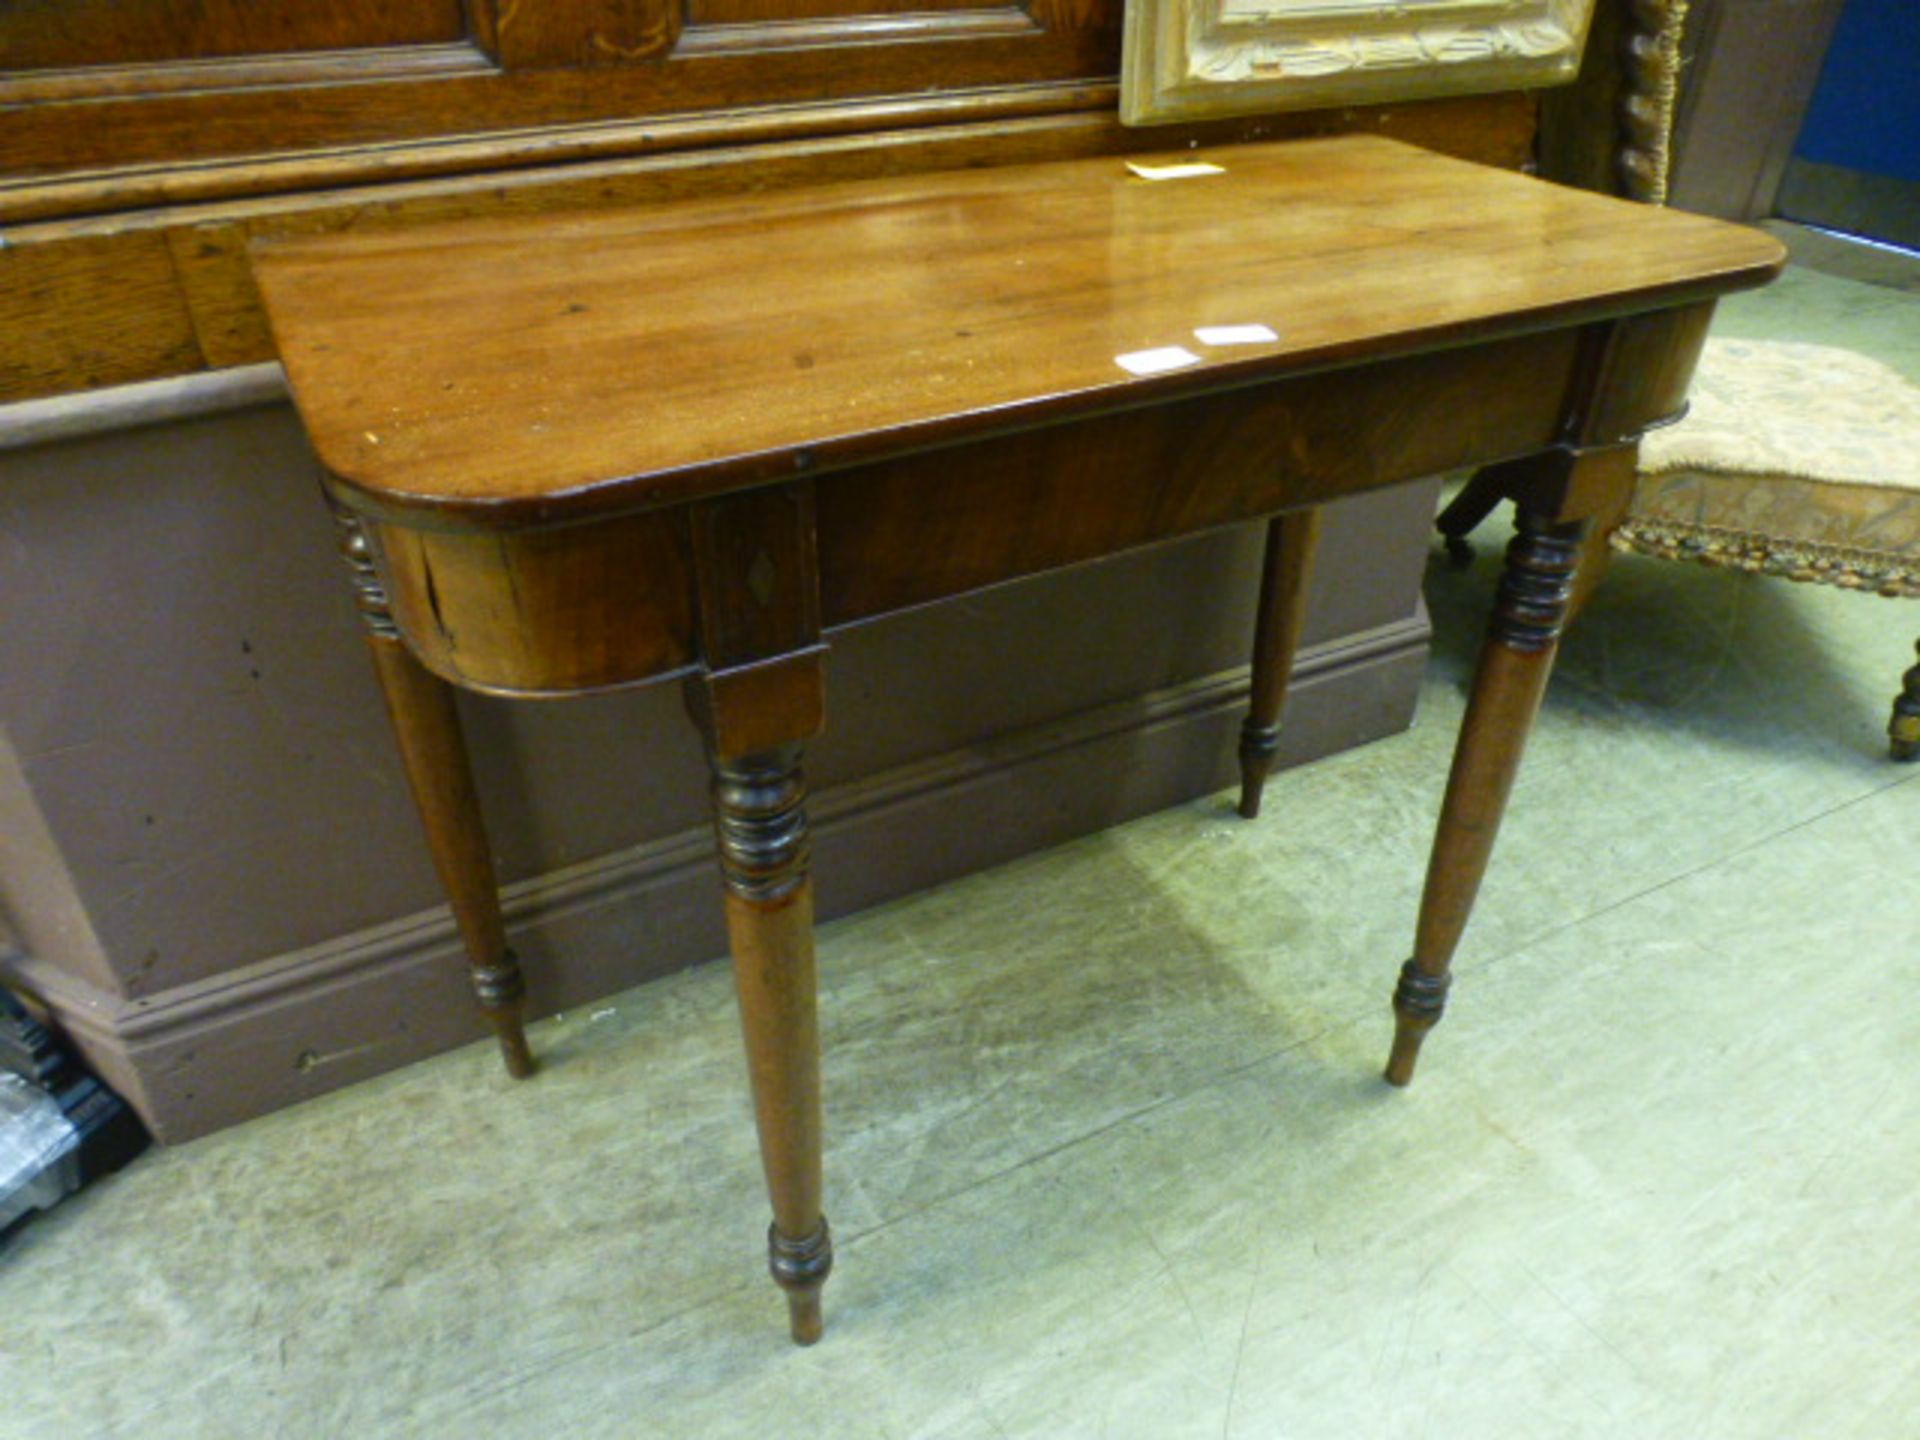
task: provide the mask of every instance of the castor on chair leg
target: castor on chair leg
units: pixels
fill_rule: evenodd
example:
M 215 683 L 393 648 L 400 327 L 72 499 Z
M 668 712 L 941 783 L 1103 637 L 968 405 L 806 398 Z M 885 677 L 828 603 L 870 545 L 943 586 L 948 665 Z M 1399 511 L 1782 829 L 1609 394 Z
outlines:
M 1920 758 L 1920 663 L 1904 672 L 1902 691 L 1894 700 L 1888 731 L 1890 739 L 1889 751 L 1894 760 L 1910 762 Z M 1920 654 L 1920 643 L 1916 643 L 1916 652 Z

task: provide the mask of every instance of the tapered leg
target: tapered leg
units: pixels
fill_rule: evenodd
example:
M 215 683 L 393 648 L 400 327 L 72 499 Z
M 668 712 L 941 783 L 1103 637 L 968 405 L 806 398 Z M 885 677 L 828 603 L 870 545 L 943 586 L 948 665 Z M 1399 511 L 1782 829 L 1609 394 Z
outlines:
M 451 687 L 422 667 L 398 636 L 359 521 L 344 512 L 335 512 L 342 528 L 342 551 L 352 572 L 369 648 L 428 845 L 467 952 L 471 979 L 483 1016 L 497 1038 L 507 1072 L 516 1079 L 530 1076 L 535 1068 L 524 1031 L 524 986 L 518 962 L 506 941 L 491 857 Z
M 769 1238 L 770 1273 L 788 1296 L 792 1339 L 802 1345 L 815 1343 L 822 1334 L 821 1290 L 832 1266 L 832 1242 L 822 1210 L 822 1127 L 820 1065 L 805 796 L 798 744 L 734 759 L 713 757 L 713 794 L 727 918 L 763 1164 L 773 1209 Z
M 1506 566 L 1458 741 L 1423 894 L 1413 956 L 1405 963 L 1393 998 L 1397 1031 L 1385 1076 L 1394 1085 L 1409 1084 L 1423 1038 L 1442 1015 L 1449 983 L 1449 966 L 1479 888 L 1529 732 L 1546 687 L 1587 523 L 1550 521 L 1523 507 L 1518 514 L 1518 533 L 1507 551 Z
M 1321 526 L 1321 510 L 1315 508 L 1278 516 L 1269 522 L 1254 642 L 1250 710 L 1242 726 L 1239 755 L 1242 785 L 1238 814 L 1251 820 L 1259 814 L 1264 786 L 1279 748 L 1280 723 L 1305 614 L 1305 602 Z
M 1504 497 L 1490 470 L 1483 470 L 1474 474 L 1436 519 L 1436 527 L 1442 534 L 1449 559 L 1457 566 L 1464 566 L 1472 560 L 1473 548 L 1466 538 L 1492 511 Z
M 1895 698 L 1889 726 L 1890 754 L 1895 760 L 1908 761 L 1920 759 L 1920 663 L 1904 672 L 1902 692 Z M 1916 651 L 1920 653 L 1920 645 L 1916 645 Z
M 810 1345 L 822 1334 L 821 1292 L 832 1265 L 832 1245 L 823 1209 L 821 1074 L 802 744 L 825 726 L 824 646 L 820 643 L 813 490 L 803 481 L 719 497 L 695 507 L 688 520 L 704 666 L 687 685 L 687 701 L 711 759 L 714 812 L 726 912 L 763 1165 L 773 1210 L 768 1256 L 772 1276 L 787 1296 L 792 1339 Z

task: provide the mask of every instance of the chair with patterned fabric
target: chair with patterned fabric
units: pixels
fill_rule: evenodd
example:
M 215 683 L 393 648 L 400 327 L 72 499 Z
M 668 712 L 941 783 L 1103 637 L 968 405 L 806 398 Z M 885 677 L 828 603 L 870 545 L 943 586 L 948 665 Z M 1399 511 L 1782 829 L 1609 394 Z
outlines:
M 1610 537 L 1612 548 L 1908 598 L 1920 598 L 1920 387 L 1877 360 L 1847 350 L 1812 344 L 1743 340 L 1710 340 L 1694 382 L 1691 410 L 1684 422 L 1646 436 L 1631 508 Z M 1892 755 L 1903 760 L 1920 759 L 1920 664 L 1907 671 L 1889 726 Z
M 1807 343 L 1710 338 L 1695 376 L 1689 411 L 1681 422 L 1649 434 L 1642 443 L 1639 476 L 1630 504 L 1601 540 L 1612 549 L 1824 583 L 1896 597 L 1920 598 L 1920 387 L 1875 358 L 1844 349 Z M 1618 110 L 1623 141 L 1617 166 L 1620 190 L 1631 198 L 1664 204 L 1684 0 L 1631 0 L 1635 24 L 1625 48 L 1627 74 Z M 1476 476 L 1443 512 L 1437 524 L 1456 559 L 1470 553 L 1465 539 L 1498 499 Z M 1892 756 L 1901 760 L 1920 759 L 1920 664 L 1906 671 L 1889 726 Z M 1595 554 L 1586 579 L 1590 582 L 1605 555 Z

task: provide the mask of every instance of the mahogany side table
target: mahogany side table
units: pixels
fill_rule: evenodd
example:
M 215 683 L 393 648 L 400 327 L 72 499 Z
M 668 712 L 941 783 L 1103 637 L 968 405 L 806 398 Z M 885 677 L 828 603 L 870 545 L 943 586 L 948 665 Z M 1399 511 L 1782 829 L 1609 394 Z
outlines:
M 1142 178 L 1114 157 L 883 179 L 613 213 L 298 240 L 263 249 L 256 271 L 297 404 L 322 461 L 399 743 L 488 1017 L 514 1075 L 530 1072 L 520 998 L 449 684 L 497 694 L 559 697 L 678 675 L 708 748 L 724 897 L 771 1208 L 771 1273 L 788 1295 L 794 1339 L 816 1340 L 832 1247 L 821 1205 L 821 1108 L 802 744 L 823 727 L 826 640 L 837 627 L 1206 528 L 1272 519 L 1243 762 L 1243 813 L 1257 812 L 1299 628 L 1299 600 L 1324 501 L 1452 469 L 1483 467 L 1519 515 L 1445 795 L 1413 949 L 1398 981 L 1389 1081 L 1404 1085 L 1447 994 L 1449 961 L 1468 917 L 1554 653 L 1586 522 L 1631 486 L 1637 435 L 1679 409 L 1717 295 L 1771 279 L 1784 252 L 1753 230 L 1576 192 L 1366 136 L 1221 148 L 1199 156 L 1218 170 L 1172 181 Z

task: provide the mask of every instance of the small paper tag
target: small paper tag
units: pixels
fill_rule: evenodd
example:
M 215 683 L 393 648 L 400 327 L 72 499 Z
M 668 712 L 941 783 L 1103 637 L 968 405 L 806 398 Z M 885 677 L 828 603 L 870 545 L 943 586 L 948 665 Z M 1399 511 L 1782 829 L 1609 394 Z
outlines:
M 1114 361 L 1122 368 L 1137 376 L 1146 376 L 1200 363 L 1201 357 L 1181 347 L 1171 346 L 1117 355 Z
M 1224 167 L 1212 163 L 1199 161 L 1156 164 L 1127 161 L 1125 166 L 1136 176 L 1149 181 L 1173 180 L 1225 173 Z
M 1203 344 L 1211 346 L 1226 346 L 1273 342 L 1278 341 L 1280 337 L 1276 331 L 1264 324 L 1241 324 L 1237 325 L 1209 326 L 1197 328 L 1194 332 L 1196 338 Z

